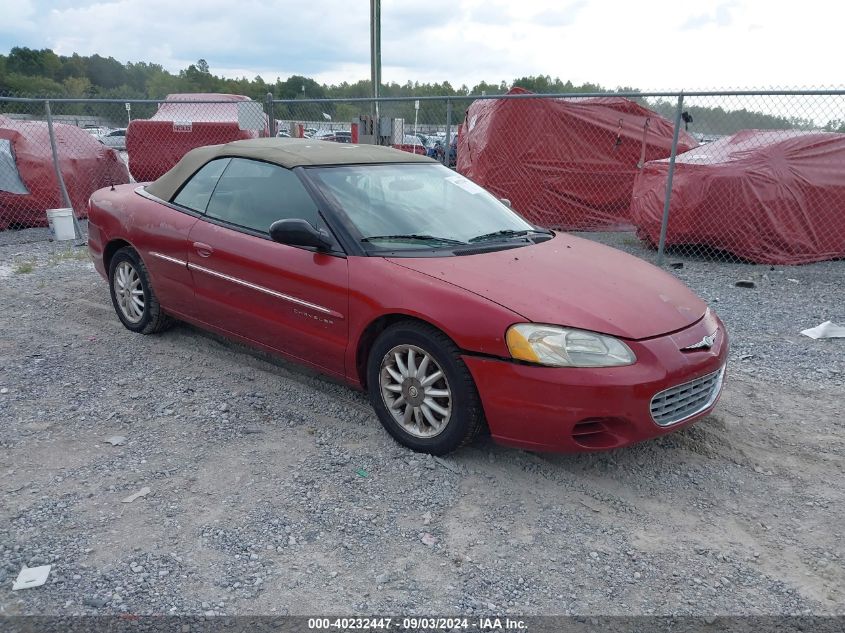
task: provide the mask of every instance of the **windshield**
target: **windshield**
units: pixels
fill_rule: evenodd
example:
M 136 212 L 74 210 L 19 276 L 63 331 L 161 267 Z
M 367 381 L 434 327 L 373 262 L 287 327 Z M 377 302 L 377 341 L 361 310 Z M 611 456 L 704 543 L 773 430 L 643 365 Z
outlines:
M 437 248 L 452 248 L 456 245 L 473 243 L 474 238 L 494 236 L 504 238 L 535 231 L 531 225 L 481 187 L 460 175 L 438 164 L 388 164 L 384 165 L 360 165 L 316 168 L 307 170 L 325 194 L 334 201 L 352 226 L 367 250 L 419 250 Z

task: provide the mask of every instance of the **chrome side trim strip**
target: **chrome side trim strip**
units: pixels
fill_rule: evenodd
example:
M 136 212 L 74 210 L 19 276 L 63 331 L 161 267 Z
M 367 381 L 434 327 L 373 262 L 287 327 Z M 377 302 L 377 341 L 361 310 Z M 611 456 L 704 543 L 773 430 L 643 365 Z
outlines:
M 173 263 L 183 266 L 187 266 L 187 262 L 185 261 L 156 252 L 151 251 L 150 255 L 157 258 Z
M 278 292 L 268 288 L 234 277 L 203 267 L 193 263 L 188 263 L 188 269 L 201 272 L 255 290 L 286 301 L 311 309 L 338 319 L 344 319 L 343 315 L 326 307 L 311 303 L 293 296 Z

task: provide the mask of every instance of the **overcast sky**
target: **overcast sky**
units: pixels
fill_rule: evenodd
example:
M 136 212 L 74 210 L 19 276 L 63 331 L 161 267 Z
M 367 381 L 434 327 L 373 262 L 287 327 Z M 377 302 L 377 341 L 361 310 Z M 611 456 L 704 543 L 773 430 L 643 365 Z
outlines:
M 845 3 L 832 0 L 694 0 L 396 0 L 382 0 L 383 81 L 444 81 L 471 86 L 481 80 L 496 82 L 526 75 L 546 74 L 576 83 L 595 82 L 611 88 L 623 85 L 647 89 L 676 89 L 842 87 L 841 29 L 845 21 Z M 60 54 L 99 54 L 123 61 L 154 61 L 175 72 L 203 57 L 214 73 L 230 77 L 261 75 L 267 82 L 299 73 L 330 84 L 369 78 L 369 1 L 363 0 L 4 0 L 0 29 L 0 48 L 6 52 L 13 46 L 48 47 Z

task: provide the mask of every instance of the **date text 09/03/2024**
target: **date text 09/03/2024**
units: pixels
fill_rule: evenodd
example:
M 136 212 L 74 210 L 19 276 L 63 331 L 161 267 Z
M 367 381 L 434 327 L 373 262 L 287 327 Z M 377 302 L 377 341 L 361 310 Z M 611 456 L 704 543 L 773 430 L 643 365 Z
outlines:
M 526 630 L 526 623 L 518 619 L 491 617 L 482 617 L 475 619 L 459 617 L 406 617 L 402 618 L 384 617 L 354 617 L 350 618 L 308 618 L 308 628 L 314 630 L 392 630 L 434 630 L 451 631 L 456 629 L 485 631 L 500 630 Z

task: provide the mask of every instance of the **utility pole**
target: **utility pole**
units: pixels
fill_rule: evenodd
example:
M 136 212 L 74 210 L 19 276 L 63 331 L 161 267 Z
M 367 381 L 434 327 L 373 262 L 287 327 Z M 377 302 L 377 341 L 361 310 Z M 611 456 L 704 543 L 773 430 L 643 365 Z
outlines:
M 371 78 L 373 102 L 372 114 L 377 118 L 379 114 L 379 106 L 377 100 L 379 96 L 379 89 L 381 81 L 381 35 L 380 14 L 381 0 L 370 0 L 370 38 L 371 60 Z

